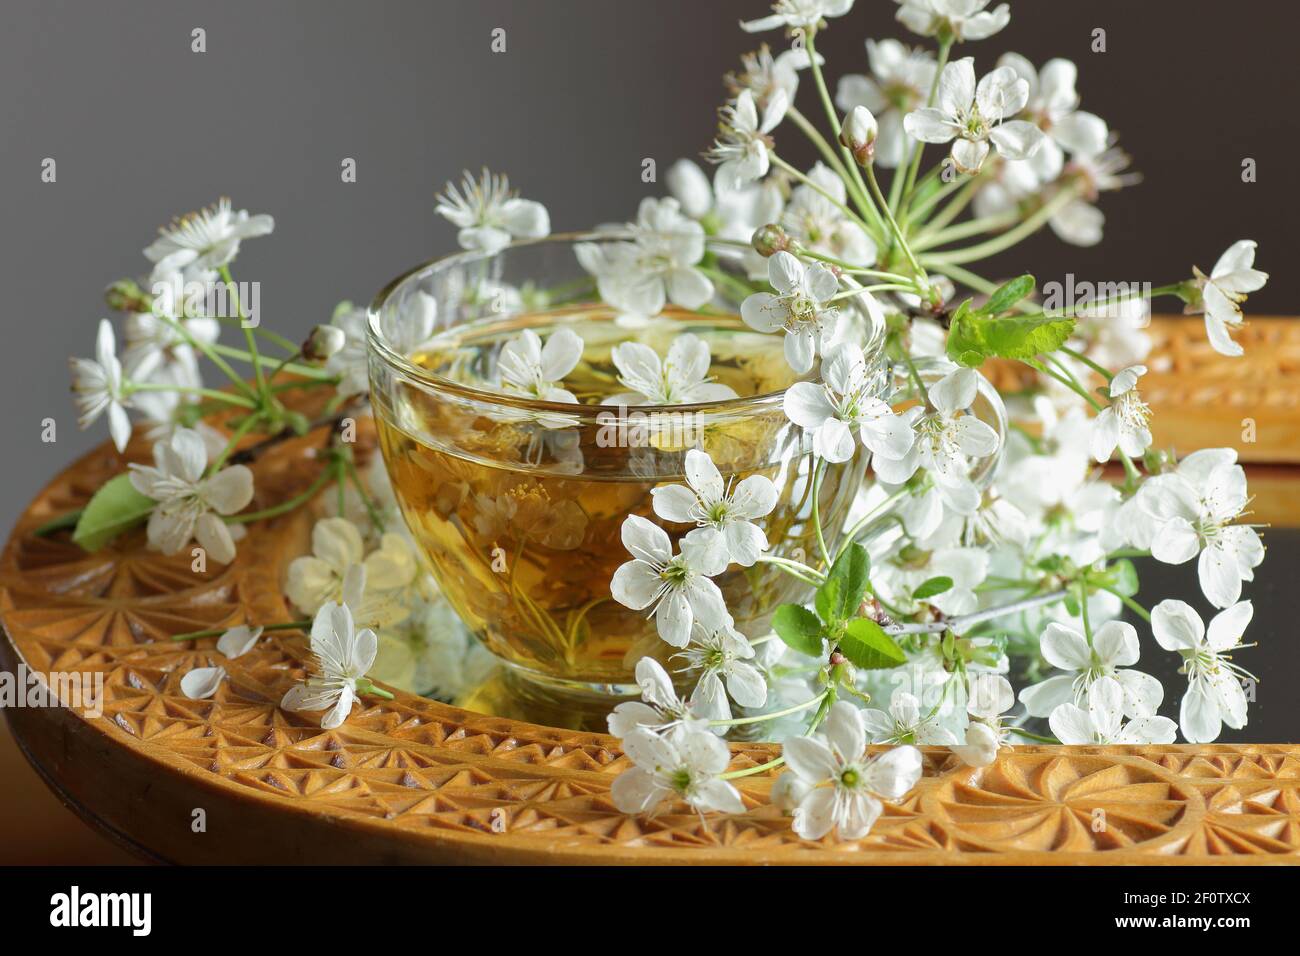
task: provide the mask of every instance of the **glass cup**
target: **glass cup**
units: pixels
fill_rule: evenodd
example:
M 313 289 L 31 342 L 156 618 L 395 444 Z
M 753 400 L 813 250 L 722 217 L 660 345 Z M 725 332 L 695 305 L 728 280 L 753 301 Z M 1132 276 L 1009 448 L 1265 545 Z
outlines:
M 710 304 L 694 311 L 668 305 L 656 318 L 626 314 L 604 302 L 579 257 L 633 237 L 604 231 L 515 243 L 494 254 L 464 252 L 422 265 L 392 281 L 374 300 L 369 315 L 369 368 L 372 402 L 387 470 L 410 532 L 455 612 L 504 665 L 512 689 L 503 696 L 600 710 L 638 693 L 633 674 L 636 661 L 649 653 L 679 671 L 648 612 L 622 606 L 609 593 L 613 572 L 631 557 L 620 536 L 627 515 L 640 515 L 665 529 L 674 545 L 695 526 L 664 521 L 652 510 L 652 489 L 684 482 L 684 455 L 695 447 L 707 452 L 729 484 L 758 473 L 772 480 L 780 497 L 772 513 L 759 520 L 774 556 L 815 562 L 814 506 L 833 551 L 867 466 L 864 449 L 844 464 L 814 466 L 811 437 L 790 422 L 783 411 L 784 389 L 797 380 L 782 353 L 782 334 L 758 334 L 739 321 L 740 301 L 756 287 L 743 277 L 763 273 L 764 262 L 745 244 L 709 238 L 704 263 L 716 289 Z M 641 341 L 663 356 L 677 335 L 695 333 L 710 346 L 712 380 L 732 386 L 740 398 L 680 405 L 611 405 L 606 398 L 618 389 L 609 351 L 621 341 Z M 567 327 L 583 338 L 583 359 L 563 382 L 583 404 L 570 404 L 503 392 L 495 386 L 502 344 L 527 330 L 548 336 Z M 762 562 L 748 568 L 733 564 L 716 577 L 738 630 L 753 638 L 766 633 L 776 606 L 809 598 L 808 586 Z M 846 335 L 866 347 L 879 396 L 889 393 L 891 373 L 883 357 L 883 322 L 851 296 L 840 301 Z

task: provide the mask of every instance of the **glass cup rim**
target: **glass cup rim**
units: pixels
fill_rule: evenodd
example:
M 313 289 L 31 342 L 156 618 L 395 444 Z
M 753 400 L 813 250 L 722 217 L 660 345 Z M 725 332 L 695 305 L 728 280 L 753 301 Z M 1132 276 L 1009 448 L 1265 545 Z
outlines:
M 410 278 L 433 269 L 487 260 L 511 250 L 546 244 L 571 245 L 588 241 L 626 241 L 637 238 L 635 232 L 624 227 L 552 234 L 538 238 L 514 240 L 497 251 L 465 250 L 432 258 L 407 269 L 383 286 L 368 305 L 366 335 L 368 352 L 373 351 L 383 362 L 424 386 L 476 402 L 535 412 L 562 413 L 582 419 L 619 411 L 662 414 L 666 412 L 717 413 L 760 413 L 782 407 L 787 388 L 756 395 L 704 402 L 666 405 L 573 404 L 513 395 L 458 382 L 415 364 L 386 343 L 379 323 L 382 310 Z M 748 242 L 705 235 L 706 244 L 744 250 L 751 248 Z

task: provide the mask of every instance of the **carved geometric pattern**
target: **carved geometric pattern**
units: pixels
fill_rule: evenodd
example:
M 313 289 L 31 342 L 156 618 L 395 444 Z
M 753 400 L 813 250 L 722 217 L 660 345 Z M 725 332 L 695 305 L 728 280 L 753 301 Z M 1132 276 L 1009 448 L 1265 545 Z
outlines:
M 747 810 L 741 815 L 702 817 L 678 804 L 647 819 L 624 816 L 612 805 L 610 783 L 628 764 L 615 739 L 477 714 L 397 691 L 392 702 L 369 697 L 339 729 L 321 730 L 316 715 L 285 713 L 276 706 L 287 687 L 304 673 L 305 635 L 273 631 L 237 661 L 223 661 L 230 675 L 211 700 L 189 700 L 179 689 L 184 672 L 216 661 L 213 638 L 178 644 L 166 638 L 178 632 L 290 619 L 281 590 L 287 561 L 306 551 L 311 519 L 303 510 L 250 528 L 233 565 L 196 575 L 186 562 L 149 553 L 138 534 L 90 556 L 70 543 L 66 530 L 41 539 L 32 530 L 83 502 L 126 462 L 108 447 L 92 453 L 58 476 L 27 510 L 0 558 L 0 618 L 8 637 L 0 649 L 9 668 L 102 674 L 106 690 L 102 716 L 55 708 L 9 710 L 14 732 L 48 780 L 86 815 L 170 860 L 274 860 L 821 863 L 1055 863 L 1185 861 L 1300 862 L 1300 746 L 1020 747 L 1004 750 L 993 767 L 968 769 L 945 750 L 925 751 L 925 775 L 913 793 L 886 810 L 866 839 L 854 842 L 802 841 L 766 796 L 775 776 L 768 772 L 738 781 Z M 259 508 L 313 479 L 316 436 L 284 444 L 256 463 Z M 188 814 L 194 806 L 225 810 L 240 821 L 218 840 L 189 840 Z M 778 749 L 765 744 L 734 744 L 733 770 L 770 761 Z M 127 457 L 141 461 L 149 450 L 137 439 Z

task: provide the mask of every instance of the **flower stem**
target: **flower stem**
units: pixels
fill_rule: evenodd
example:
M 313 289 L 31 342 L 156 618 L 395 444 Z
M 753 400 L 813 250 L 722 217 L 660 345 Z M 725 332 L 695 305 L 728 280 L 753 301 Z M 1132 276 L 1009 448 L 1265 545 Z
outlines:
M 869 232 L 873 231 L 863 218 L 837 199 L 825 189 L 777 155 L 773 153 L 770 158 L 772 163 L 795 179 L 811 188 L 839 210 L 854 223 Z
M 908 369 L 909 375 L 913 381 L 924 404 L 930 408 L 930 401 L 928 396 L 928 392 L 911 355 L 904 351 L 903 354 L 903 360 Z
M 890 208 L 899 211 L 904 203 L 911 200 L 914 186 L 925 144 L 917 140 L 915 147 L 908 159 L 906 178 L 901 192 L 898 197 L 891 197 L 894 201 Z M 936 98 L 941 75 L 947 63 L 954 38 L 945 36 L 940 41 L 935 71 L 927 99 L 927 107 L 932 107 Z
M 170 641 L 185 641 L 222 635 L 230 628 L 217 628 L 211 629 L 187 632 L 171 636 Z M 266 625 L 261 625 L 263 632 L 283 630 L 309 630 L 312 625 L 312 620 L 299 620 L 301 621 L 283 622 Z
M 1035 734 L 1015 726 L 1010 726 L 1006 728 L 1009 732 L 1014 733 L 1025 738 L 1046 744 L 1059 745 L 1060 741 L 1054 737 Z
M 832 130 L 837 133 L 841 125 L 841 119 L 832 101 L 817 59 L 814 42 L 816 30 L 805 30 L 804 34 L 810 69 L 814 78 L 814 82 Z M 845 181 L 846 185 L 855 187 L 855 193 L 863 209 L 879 221 L 882 213 L 888 216 L 888 209 L 880 195 L 875 196 L 876 202 L 881 205 L 879 209 L 872 207 L 867 195 L 867 189 L 858 166 L 849 149 L 841 143 L 840 148 L 845 166 L 852 174 L 852 178 Z
M 179 322 L 167 315 L 155 312 L 154 315 L 179 334 L 190 346 L 206 356 L 214 365 L 226 375 L 235 386 L 251 398 L 256 395 L 244 380 L 220 355 L 220 345 L 204 343 L 197 339 Z
M 35 537 L 44 537 L 63 528 L 75 527 L 80 519 L 84 509 L 76 509 L 58 516 L 40 525 L 31 532 Z
M 883 224 L 864 193 L 859 193 L 853 178 L 844 164 L 824 137 L 801 112 L 792 105 L 787 109 L 787 114 L 791 119 L 815 146 L 833 170 L 852 192 L 859 207 L 874 220 L 870 233 L 877 239 L 883 239 Z
M 293 510 L 310 500 L 325 484 L 336 477 L 336 469 L 332 466 L 325 468 L 322 472 L 305 491 L 296 496 L 271 507 L 255 512 L 244 513 L 228 516 L 223 519 L 227 524 L 240 523 L 246 523 L 275 517 Z
M 856 276 L 886 280 L 893 282 L 914 284 L 914 278 L 896 273 L 864 268 L 816 251 L 801 244 L 797 250 L 798 255 L 834 265 L 846 273 L 850 273 Z
M 868 183 L 873 195 L 882 207 L 882 212 L 900 249 L 906 257 L 914 272 L 922 281 L 926 281 L 926 274 L 906 240 L 893 214 L 890 210 L 881 191 L 874 172 L 874 166 L 869 164 L 865 168 Z
M 372 524 L 376 530 L 382 534 L 386 530 L 384 521 L 376 504 L 361 480 L 353 458 L 349 455 L 343 458 L 343 466 L 347 474 L 357 491 L 366 509 Z
M 773 720 L 801 712 L 819 704 L 826 695 L 826 690 L 809 700 L 782 710 L 749 717 L 720 720 L 709 720 L 708 725 L 714 727 L 725 727 L 745 725 Z
M 1106 587 L 1105 590 L 1119 598 L 1126 606 L 1141 618 L 1149 624 L 1151 621 L 1151 614 L 1142 605 L 1131 598 L 1110 587 Z
M 921 251 L 930 250 L 932 247 L 986 233 L 994 233 L 1014 225 L 1020 217 L 1013 212 L 989 216 L 983 218 L 971 219 L 938 231 L 916 241 L 916 250 Z M 943 255 L 941 251 L 935 254 Z
M 891 506 L 911 494 L 911 488 L 904 487 L 889 496 L 883 501 L 860 519 L 845 533 L 836 555 L 837 559 L 847 550 L 859 533 L 863 531 L 869 523 Z
M 260 414 L 250 414 L 244 418 L 231 434 L 225 446 L 208 470 L 209 476 L 216 474 L 236 448 L 240 441 L 261 418 Z
M 280 364 L 280 360 L 272 357 L 259 355 L 255 356 L 244 350 L 218 344 L 211 347 L 219 354 L 227 356 L 264 367 L 275 367 Z M 338 381 L 338 377 L 322 369 L 298 363 L 290 363 L 283 366 L 282 370 L 289 373 L 319 380 L 326 383 Z
M 829 573 L 833 563 L 826 544 L 821 523 L 819 509 L 819 503 L 821 480 L 827 464 L 823 461 L 818 461 L 815 466 L 812 484 L 811 505 L 811 514 L 819 550 L 826 567 L 826 572 Z
M 782 766 L 786 760 L 783 755 L 767 762 L 753 767 L 721 774 L 718 779 L 727 780 L 737 779 L 758 774 Z
M 1081 618 L 1084 631 L 1084 636 L 1090 648 L 1093 642 L 1087 602 L 1088 595 L 1086 587 L 1081 580 L 1078 585 Z
M 1050 220 L 1055 213 L 1077 197 L 1079 191 L 1076 187 L 1064 189 L 1017 226 L 995 237 L 977 245 L 938 254 L 932 257 L 936 268 L 941 269 L 948 263 L 961 264 L 986 258 L 1013 246 L 1034 233 Z
M 287 352 L 292 353 L 299 347 L 285 337 L 268 329 L 264 329 L 259 326 L 253 329 L 255 334 L 273 343 Z M 220 322 L 242 322 L 241 317 L 231 316 L 215 316 Z M 275 360 L 269 357 L 264 357 L 265 361 L 270 362 Z
M 1094 410 L 1101 411 L 1103 407 L 1097 399 L 1068 375 L 1063 375 L 1048 366 L 1043 362 L 1036 359 L 1023 360 L 1025 364 L 1053 378 L 1084 398 Z
M 253 329 L 246 324 L 241 302 L 228 265 L 220 266 L 219 272 L 226 285 L 237 316 L 240 320 L 240 327 L 244 335 L 248 353 L 256 360 L 259 354 Z M 255 379 L 258 393 L 267 407 L 271 407 L 275 400 L 267 388 L 266 379 L 261 363 L 254 360 Z
M 145 382 L 130 382 L 126 390 L 127 394 L 143 391 L 148 392 L 171 392 L 196 395 L 203 397 L 209 400 L 250 409 L 256 409 L 258 405 L 256 401 L 250 398 L 218 390 L 192 386 L 184 386 L 161 383 Z
M 910 223 L 923 223 L 922 217 L 948 196 L 957 191 L 971 186 L 973 179 L 965 179 L 957 178 L 945 183 L 931 194 L 920 200 L 913 206 L 909 206 L 906 213 L 910 231 Z M 917 231 L 918 236 L 925 235 L 929 227 Z
M 820 586 L 824 581 L 823 573 L 804 564 L 787 559 L 771 555 L 760 555 L 757 559 L 757 563 L 769 564 L 805 583 L 815 587 Z
M 1086 365 L 1109 382 L 1113 377 L 1112 373 L 1107 369 L 1091 359 L 1081 352 L 1073 349 L 1067 346 L 1062 346 L 1061 351 L 1067 355 Z
M 892 635 L 941 633 L 950 629 L 959 632 L 963 632 L 976 625 L 987 621 L 1054 603 L 1066 597 L 1068 593 L 1065 589 L 1049 593 L 1035 596 L 977 612 L 940 621 L 924 623 L 891 625 L 885 628 L 886 633 Z

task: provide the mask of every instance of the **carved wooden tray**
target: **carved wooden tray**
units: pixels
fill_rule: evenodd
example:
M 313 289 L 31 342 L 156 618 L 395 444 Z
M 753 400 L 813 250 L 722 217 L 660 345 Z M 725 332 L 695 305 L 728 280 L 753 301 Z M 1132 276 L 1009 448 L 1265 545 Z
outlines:
M 252 527 L 234 564 L 195 575 L 185 554 L 171 559 L 144 550 L 141 532 L 97 554 L 84 554 L 62 533 L 42 539 L 31 530 L 83 502 L 125 463 L 107 444 L 62 472 L 26 510 L 0 558 L 0 618 L 8 637 L 0 646 L 8 669 L 103 674 L 106 693 L 102 717 L 62 707 L 4 709 L 32 764 L 71 807 L 119 840 L 158 860 L 193 863 L 879 863 L 903 864 L 1300 863 L 1300 746 L 1015 747 L 987 769 L 966 769 L 941 749 L 927 752 L 926 778 L 860 842 L 803 842 L 766 798 L 770 775 L 739 780 L 749 813 L 703 819 L 681 807 L 648 820 L 629 818 L 613 808 L 608 785 L 627 764 L 614 739 L 485 716 L 398 692 L 394 701 L 372 699 L 337 730 L 321 731 L 312 715 L 285 714 L 275 704 L 302 670 L 307 640 L 295 632 L 271 633 L 253 651 L 225 665 L 230 675 L 213 700 L 190 701 L 178 686 L 185 670 L 212 663 L 212 639 L 176 645 L 170 634 L 243 622 L 289 619 L 280 588 L 287 562 L 305 551 L 311 517 L 302 511 Z M 259 508 L 313 479 L 309 442 L 289 442 L 256 464 Z M 1287 345 L 1255 360 L 1273 362 L 1272 378 L 1236 379 L 1236 391 L 1290 394 L 1270 412 L 1281 426 L 1297 428 L 1296 388 L 1279 369 L 1297 347 L 1296 326 L 1287 324 Z M 775 747 L 734 745 L 733 770 L 770 760 Z M 1200 417 L 1194 404 L 1156 410 L 1158 415 L 1181 418 L 1185 429 Z M 127 458 L 148 454 L 138 438 Z M 1194 389 L 1177 400 L 1200 402 Z M 1248 340 L 1247 356 L 1263 350 Z

